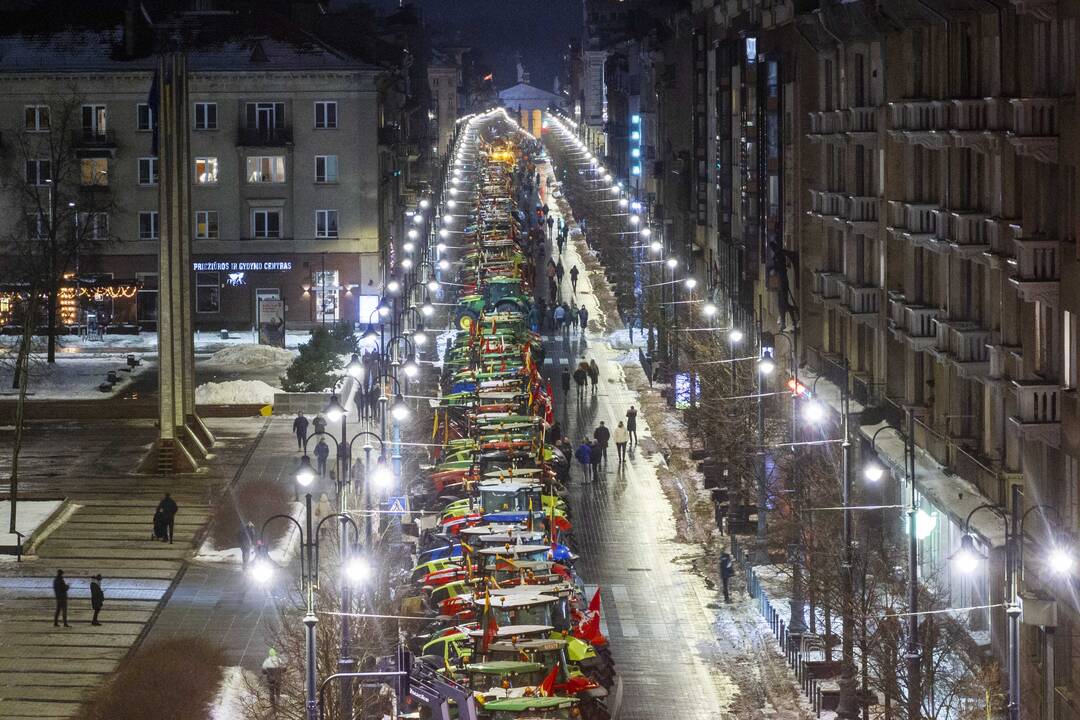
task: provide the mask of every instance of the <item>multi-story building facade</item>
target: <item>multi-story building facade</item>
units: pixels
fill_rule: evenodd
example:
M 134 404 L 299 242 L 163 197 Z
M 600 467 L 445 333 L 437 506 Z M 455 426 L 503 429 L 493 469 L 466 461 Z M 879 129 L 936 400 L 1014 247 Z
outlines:
M 1007 507 L 1014 484 L 1022 487 L 1027 536 L 1035 548 L 1048 545 L 1048 517 L 1074 536 L 1080 529 L 1080 408 L 1075 401 L 1079 297 L 1067 279 L 1077 269 L 1077 155 L 1068 138 L 1078 136 L 1075 108 L 1079 4 L 1070 0 L 966 2 L 951 0 L 896 3 L 774 0 L 694 1 L 669 16 L 650 42 L 653 86 L 640 97 L 657 103 L 657 202 L 673 249 L 703 278 L 706 267 L 728 301 L 722 325 L 798 330 L 799 363 L 824 396 L 838 397 L 845 365 L 851 369 L 849 390 L 862 413 L 862 457 L 871 455 L 869 439 L 886 422 L 905 432 L 904 416 L 912 413 L 917 454 L 915 487 L 921 508 L 935 523 L 919 547 L 920 576 L 954 607 L 978 607 L 967 618 L 973 641 L 1005 660 L 1003 523 L 986 510 L 967 516 L 982 503 Z M 1025 565 L 1022 593 L 1056 600 L 1056 625 L 1024 624 L 1021 632 L 1024 717 L 1080 718 L 1080 648 L 1074 639 L 1080 611 L 1073 585 L 1030 559 Z M 967 528 L 990 559 L 973 576 L 956 573 L 949 562 Z M 891 500 L 907 503 L 901 443 L 889 432 L 875 446 L 881 460 L 897 470 Z
M 195 325 L 202 329 L 256 325 L 259 298 L 283 299 L 286 323 L 293 328 L 334 321 L 365 322 L 381 290 L 378 200 L 383 189 L 378 152 L 380 118 L 376 69 L 318 42 L 283 20 L 264 27 L 215 17 L 215 28 L 204 17 L 187 17 L 192 179 L 192 246 Z M 126 56 L 115 49 L 124 46 L 124 27 L 36 37 L 13 35 L 0 38 L 0 91 L 7 100 L 0 114 L 5 141 L 51 130 L 38 119 L 76 102 L 80 115 L 72 145 L 84 169 L 81 192 L 109 193 L 111 213 L 99 223 L 111 241 L 93 256 L 81 259 L 80 273 L 140 279 L 142 286 L 137 299 L 100 309 L 114 321 L 153 327 L 156 319 L 157 222 L 158 193 L 154 149 L 156 131 L 151 94 L 157 63 L 152 55 Z M 4 235 L 21 214 L 15 194 L 2 192 Z M 237 34 L 220 33 L 224 22 Z
M 441 157 L 448 152 L 454 133 L 455 124 L 458 116 L 459 90 L 461 83 L 461 73 L 460 64 L 442 52 L 434 51 L 432 61 L 428 66 L 428 81 L 431 100 L 431 119 L 436 138 L 435 151 L 436 156 Z

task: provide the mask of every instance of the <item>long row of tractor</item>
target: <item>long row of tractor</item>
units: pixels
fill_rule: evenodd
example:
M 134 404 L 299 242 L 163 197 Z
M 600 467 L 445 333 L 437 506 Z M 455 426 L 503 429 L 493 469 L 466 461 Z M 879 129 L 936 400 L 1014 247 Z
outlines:
M 420 672 L 413 673 L 412 694 L 430 708 L 433 695 L 449 699 L 443 711 L 462 720 L 560 718 L 606 719 L 616 715 L 622 691 L 601 626 L 599 590 L 587 593 L 576 573 L 572 515 L 563 484 L 568 458 L 545 442 L 545 429 L 553 415 L 551 392 L 539 373 L 543 352 L 540 338 L 531 332 L 526 321 L 533 301 L 529 219 L 518 205 L 519 181 L 536 171 L 522 143 L 509 129 L 490 142 L 492 124 L 470 137 L 471 159 L 456 170 L 457 208 L 468 206 L 468 225 L 462 234 L 459 284 L 463 286 L 454 317 L 458 332 L 443 356 L 441 391 L 432 434 L 437 450 L 423 480 L 428 509 L 434 519 L 421 536 L 412 577 L 412 610 L 427 613 L 432 622 L 409 643 Z

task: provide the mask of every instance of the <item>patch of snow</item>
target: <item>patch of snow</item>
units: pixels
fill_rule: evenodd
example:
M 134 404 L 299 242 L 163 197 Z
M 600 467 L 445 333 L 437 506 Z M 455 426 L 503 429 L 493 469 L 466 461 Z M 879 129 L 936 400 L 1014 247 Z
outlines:
M 647 335 L 639 329 L 635 329 L 633 333 L 633 338 L 631 341 L 631 329 L 624 328 L 610 332 L 606 339 L 612 348 L 618 350 L 645 348 L 647 344 Z M 634 356 L 636 359 L 637 355 L 635 350 Z
M 283 348 L 267 345 L 245 343 L 221 349 L 207 359 L 207 363 L 225 367 L 242 368 L 258 368 L 288 366 L 296 356 L 296 352 Z
M 221 382 L 209 382 L 196 387 L 195 398 L 197 404 L 233 405 L 238 404 L 272 404 L 277 389 L 263 381 L 241 380 L 233 380 Z
M 54 363 L 38 362 L 36 357 L 31 363 L 27 392 L 31 399 L 76 399 L 81 400 L 110 398 L 126 388 L 133 377 L 144 371 L 148 363 L 145 359 L 142 364 L 133 369 L 129 369 L 124 359 L 115 355 L 100 357 L 86 357 L 76 354 L 58 354 Z M 18 390 L 11 388 L 13 368 L 8 365 L 0 366 L 0 397 L 10 398 L 18 396 Z M 119 381 L 109 390 L 104 392 L 98 389 L 105 380 L 109 371 L 117 371 Z
M 251 688 L 258 687 L 258 680 L 254 674 L 239 666 L 230 666 L 224 668 L 223 676 L 216 695 L 208 707 L 208 720 L 241 720 L 246 717 L 245 707 L 248 703 Z
M 242 550 L 238 547 L 216 549 L 212 540 L 208 538 L 203 541 L 195 557 L 195 561 L 242 564 Z M 295 523 L 288 523 L 288 532 L 267 552 L 273 562 L 280 564 L 287 564 L 295 554 L 299 545 L 299 532 Z M 300 524 L 304 522 L 305 508 L 303 504 L 298 502 L 292 502 L 286 512 Z
M 17 503 L 16 528 L 27 540 L 59 509 L 64 500 L 33 501 L 24 500 Z M 10 500 L 0 501 L 0 545 L 13 546 L 18 544 L 18 539 L 15 534 L 6 532 L 9 525 L 11 506 Z

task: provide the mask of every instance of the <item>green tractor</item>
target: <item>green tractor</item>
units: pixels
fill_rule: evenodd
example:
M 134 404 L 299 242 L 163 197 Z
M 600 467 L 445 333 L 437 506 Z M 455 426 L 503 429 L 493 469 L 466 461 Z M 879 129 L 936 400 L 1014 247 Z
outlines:
M 459 298 L 455 312 L 455 323 L 460 330 L 468 331 L 479 318 L 482 312 L 514 313 L 527 314 L 530 304 L 530 298 L 523 292 L 521 278 L 499 276 L 488 279 L 483 289 L 483 295 L 478 294 L 466 295 Z

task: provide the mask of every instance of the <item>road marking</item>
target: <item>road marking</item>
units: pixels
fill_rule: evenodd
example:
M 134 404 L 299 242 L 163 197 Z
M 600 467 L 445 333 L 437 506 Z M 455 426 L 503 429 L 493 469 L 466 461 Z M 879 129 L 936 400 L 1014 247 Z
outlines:
M 559 358 L 559 363 L 561 366 L 565 366 L 569 365 L 569 359 L 565 357 L 561 357 L 563 358 Z
M 551 365 L 554 363 L 554 359 L 550 357 L 546 357 L 544 360 L 544 365 Z
M 613 585 L 610 589 L 615 605 L 616 613 L 618 617 L 621 630 L 624 637 L 638 637 L 640 633 L 637 627 L 628 590 L 624 585 Z

